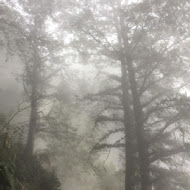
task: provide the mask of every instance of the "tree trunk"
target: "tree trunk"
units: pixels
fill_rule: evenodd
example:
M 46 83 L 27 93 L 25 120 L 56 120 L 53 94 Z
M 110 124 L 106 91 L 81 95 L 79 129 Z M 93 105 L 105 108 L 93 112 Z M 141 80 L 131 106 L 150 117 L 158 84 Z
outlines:
M 135 188 L 135 158 L 136 160 L 135 155 L 134 147 L 135 143 L 133 114 L 131 109 L 130 106 L 130 96 L 128 91 L 129 89 L 127 78 L 126 66 L 125 61 L 125 56 L 122 45 L 121 31 L 120 30 L 118 17 L 117 12 L 113 5 L 113 10 L 115 26 L 117 32 L 117 36 L 121 55 L 119 59 L 120 59 L 121 69 L 121 76 L 122 96 L 122 102 L 124 114 L 124 118 L 125 136 L 125 190 L 134 190 Z M 120 2 L 118 2 L 118 6 L 120 7 Z
M 129 81 L 133 99 L 133 105 L 135 121 L 135 126 L 137 139 L 137 143 L 139 156 L 140 165 L 141 185 L 141 190 L 150 190 L 152 189 L 151 184 L 150 174 L 149 157 L 147 143 L 145 137 L 144 125 L 143 114 L 142 108 L 139 95 L 138 92 L 137 87 L 134 70 L 131 59 L 127 60 L 127 68 L 129 77 Z
M 134 190 L 135 185 L 134 187 L 135 169 L 135 158 L 134 145 L 135 141 L 134 134 L 133 129 L 134 131 L 133 118 L 131 111 L 132 111 L 130 107 L 130 100 L 128 91 L 126 67 L 124 64 L 124 60 L 121 61 L 122 85 L 122 101 L 124 113 L 124 118 L 125 136 L 125 190 Z
M 120 18 L 121 36 L 123 44 L 123 48 L 125 64 L 127 68 L 128 74 L 128 78 L 132 95 L 133 103 L 134 119 L 135 123 L 135 127 L 137 142 L 137 147 L 139 156 L 139 160 L 141 181 L 141 190 L 152 190 L 150 178 L 149 157 L 147 144 L 145 138 L 144 126 L 143 113 L 139 95 L 137 87 L 136 79 L 135 78 L 135 74 L 130 53 L 130 47 L 129 49 L 130 44 L 128 42 L 128 38 L 126 35 L 126 30 L 124 18 L 124 13 L 121 9 L 120 14 Z
M 34 21 L 34 27 L 32 31 L 31 32 L 31 45 L 33 53 L 31 63 L 32 61 L 31 72 L 29 69 L 28 73 L 31 84 L 31 94 L 30 98 L 31 110 L 29 126 L 29 131 L 26 145 L 25 150 L 25 155 L 26 157 L 30 157 L 33 155 L 34 143 L 37 128 L 38 110 L 38 100 L 39 84 L 41 64 L 41 60 L 39 52 L 38 41 L 38 36 L 39 30 L 41 30 L 42 23 L 41 20 L 43 18 L 38 18 L 38 16 L 35 16 Z
M 30 98 L 31 104 L 31 111 L 30 115 L 29 130 L 27 141 L 25 149 L 25 156 L 28 157 L 32 156 L 33 155 L 34 143 L 35 136 L 37 125 L 37 109 L 38 111 L 37 104 L 38 95 L 37 92 L 37 83 L 38 71 L 37 67 L 38 67 L 37 63 L 33 63 L 33 69 L 31 79 L 31 85 L 32 89 L 31 94 L 31 100 Z

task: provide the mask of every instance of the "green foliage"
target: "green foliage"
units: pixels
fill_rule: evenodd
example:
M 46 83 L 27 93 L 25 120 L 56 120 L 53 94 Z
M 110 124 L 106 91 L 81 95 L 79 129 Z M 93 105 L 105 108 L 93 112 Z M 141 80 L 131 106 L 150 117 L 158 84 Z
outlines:
M 55 171 L 50 170 L 46 170 L 42 165 L 36 156 L 31 157 L 26 159 L 24 155 L 23 154 L 24 147 L 21 143 L 17 143 L 13 142 L 12 137 L 7 132 L 5 133 L 1 133 L 0 136 L 0 190 L 20 190 L 24 188 L 27 190 L 59 190 L 60 184 L 58 179 L 55 173 Z M 1 121 L 0 124 L 2 123 Z
M 40 189 L 53 190 L 58 190 L 60 185 L 60 183 L 54 171 L 48 172 L 44 170 L 43 171 L 41 174 L 40 185 Z
M 12 163 L 13 164 L 9 163 L 9 164 L 5 162 L 0 162 L 0 183 L 1 187 L 0 185 L 0 190 L 5 190 L 3 189 L 11 190 L 15 190 L 16 181 L 14 175 L 14 164 Z
M 30 158 L 26 160 L 18 159 L 16 162 L 16 176 L 18 179 L 20 181 L 27 186 L 28 190 L 59 190 L 60 183 L 54 171 L 50 170 L 49 171 L 43 168 L 39 160 L 34 156 L 35 157 Z

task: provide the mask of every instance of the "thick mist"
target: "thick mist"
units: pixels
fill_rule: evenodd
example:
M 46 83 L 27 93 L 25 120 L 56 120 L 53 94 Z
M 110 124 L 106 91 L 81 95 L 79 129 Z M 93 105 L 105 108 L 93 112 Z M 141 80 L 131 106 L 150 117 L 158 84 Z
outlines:
M 0 190 L 127 190 L 190 190 L 190 92 L 190 2 L 185 0 L 52 0 L 0 0 Z

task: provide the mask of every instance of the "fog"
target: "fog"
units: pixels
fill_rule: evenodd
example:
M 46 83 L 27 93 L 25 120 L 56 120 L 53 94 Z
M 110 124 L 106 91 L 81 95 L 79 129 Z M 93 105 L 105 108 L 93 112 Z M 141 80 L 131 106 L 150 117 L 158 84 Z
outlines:
M 190 189 L 190 55 L 190 2 L 185 0 L 59 0 L 0 0 L 0 190 L 126 190 L 186 190 Z

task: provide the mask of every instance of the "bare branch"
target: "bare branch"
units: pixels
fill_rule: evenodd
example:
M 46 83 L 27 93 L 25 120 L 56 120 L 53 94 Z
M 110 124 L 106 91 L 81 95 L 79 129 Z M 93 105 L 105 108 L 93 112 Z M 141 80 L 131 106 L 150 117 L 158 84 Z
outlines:
M 100 116 L 96 118 L 95 122 L 96 124 L 102 122 L 119 122 L 123 123 L 125 121 L 123 119 L 115 117 L 111 118 L 107 116 Z
M 186 152 L 190 152 L 190 145 L 188 144 L 184 144 L 186 145 L 178 147 L 168 150 L 166 150 L 162 152 L 156 152 L 152 158 L 150 158 L 150 163 L 152 163 L 158 160 L 160 160 L 171 156 L 175 156 L 174 155 Z
M 177 121 L 181 118 L 180 116 L 182 115 L 179 113 L 176 115 L 171 119 L 167 122 L 166 123 L 162 129 L 160 129 L 160 131 L 151 139 L 149 143 L 153 143 L 157 141 L 161 135 L 165 132 L 165 130 Z
M 10 118 L 3 126 L 0 131 L 1 132 L 5 129 L 16 116 L 21 112 L 31 107 L 29 106 L 31 105 L 25 107 L 21 109 L 20 108 L 19 106 L 18 109 Z

